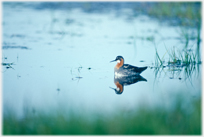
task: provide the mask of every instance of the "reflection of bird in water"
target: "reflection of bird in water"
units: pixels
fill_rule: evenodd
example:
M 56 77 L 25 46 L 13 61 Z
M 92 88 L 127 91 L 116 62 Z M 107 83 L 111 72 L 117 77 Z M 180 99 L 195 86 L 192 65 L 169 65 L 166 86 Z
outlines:
M 146 67 L 138 67 L 127 64 L 124 64 L 124 58 L 121 56 L 117 56 L 115 60 L 111 61 L 112 62 L 116 61 L 118 62 L 115 67 L 114 70 L 115 77 L 119 77 L 128 76 L 138 75 L 142 72 L 148 68 Z
M 143 71 L 147 69 L 147 67 L 138 67 L 127 64 L 124 64 L 124 58 L 121 56 L 117 56 L 115 60 L 111 61 L 112 62 L 116 61 L 118 62 L 114 68 L 114 82 L 117 88 L 115 88 L 117 89 L 111 88 L 115 90 L 116 94 L 122 94 L 123 90 L 124 90 L 123 87 L 124 85 L 128 85 L 139 82 L 140 81 L 148 81 L 139 74 L 143 72 Z
M 125 86 L 136 83 L 140 81 L 147 81 L 146 79 L 139 75 L 133 75 L 135 76 L 121 77 L 116 77 L 114 78 L 114 82 L 117 88 L 113 88 L 111 89 L 115 90 L 116 94 L 122 94 L 123 90 L 124 90 L 124 86 Z

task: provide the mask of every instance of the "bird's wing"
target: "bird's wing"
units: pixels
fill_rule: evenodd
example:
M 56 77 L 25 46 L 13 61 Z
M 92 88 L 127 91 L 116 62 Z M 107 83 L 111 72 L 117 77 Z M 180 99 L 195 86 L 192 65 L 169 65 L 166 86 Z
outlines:
M 124 64 L 124 68 L 128 69 L 129 70 L 134 71 L 140 73 L 146 69 L 148 67 L 138 67 L 127 64 Z

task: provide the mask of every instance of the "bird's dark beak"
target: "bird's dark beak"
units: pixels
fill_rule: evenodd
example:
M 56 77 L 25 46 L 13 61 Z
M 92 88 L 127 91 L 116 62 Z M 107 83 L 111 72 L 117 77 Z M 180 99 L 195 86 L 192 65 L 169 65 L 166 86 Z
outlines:
M 113 61 L 109 61 L 112 62 L 117 61 L 115 60 L 111 60 Z

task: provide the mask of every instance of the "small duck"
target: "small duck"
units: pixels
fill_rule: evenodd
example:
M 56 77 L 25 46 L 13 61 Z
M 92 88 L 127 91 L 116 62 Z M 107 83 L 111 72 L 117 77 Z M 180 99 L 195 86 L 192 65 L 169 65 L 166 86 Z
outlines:
M 138 75 L 142 72 L 148 68 L 146 67 L 138 67 L 127 64 L 124 64 L 124 58 L 121 56 L 117 56 L 115 60 L 111 61 L 112 62 L 116 61 L 118 62 L 114 68 L 114 72 L 116 77 L 120 77 L 129 76 Z

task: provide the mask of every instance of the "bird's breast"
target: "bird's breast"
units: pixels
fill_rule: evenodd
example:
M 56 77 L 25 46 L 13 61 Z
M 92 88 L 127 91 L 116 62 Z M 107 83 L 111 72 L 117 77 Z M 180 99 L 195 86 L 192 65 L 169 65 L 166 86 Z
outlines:
M 134 71 L 133 70 L 131 67 L 123 66 L 125 67 L 120 67 L 119 69 L 115 68 L 114 70 L 115 78 L 118 78 L 126 76 L 127 76 L 137 75 L 140 74 Z

